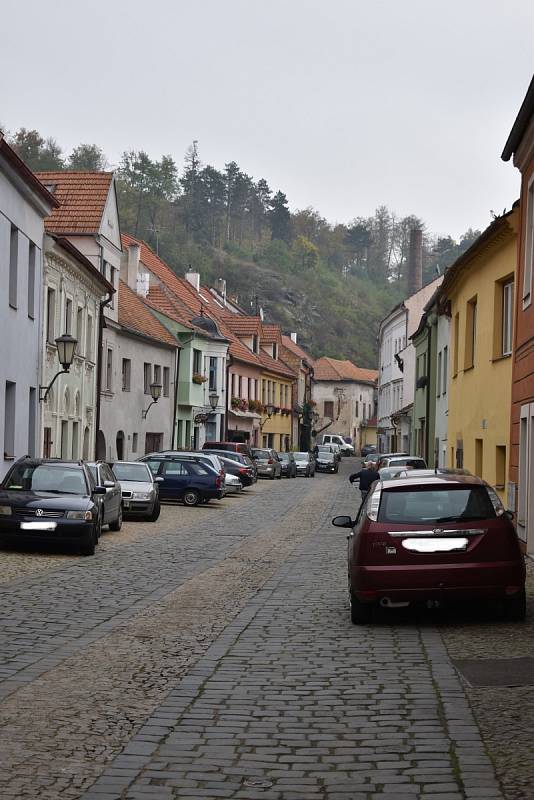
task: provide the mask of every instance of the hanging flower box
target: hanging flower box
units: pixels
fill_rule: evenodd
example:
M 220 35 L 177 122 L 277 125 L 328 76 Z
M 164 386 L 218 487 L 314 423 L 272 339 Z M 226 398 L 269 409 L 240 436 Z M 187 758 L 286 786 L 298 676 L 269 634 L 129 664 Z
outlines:
M 252 399 L 248 401 L 248 409 L 253 412 L 259 413 L 263 413 L 264 411 L 264 407 L 261 401 L 253 399 Z
M 192 382 L 196 384 L 200 385 L 207 381 L 207 377 L 199 373 L 193 373 L 192 378 Z
M 231 405 L 232 409 L 241 411 L 242 412 L 246 412 L 249 408 L 249 403 L 244 399 L 237 397 L 231 397 Z

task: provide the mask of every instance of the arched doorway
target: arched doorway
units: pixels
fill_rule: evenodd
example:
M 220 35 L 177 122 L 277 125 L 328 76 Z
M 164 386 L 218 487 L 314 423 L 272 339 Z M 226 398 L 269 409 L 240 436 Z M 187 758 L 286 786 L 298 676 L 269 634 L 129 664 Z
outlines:
M 96 441 L 96 460 L 105 460 L 106 456 L 106 443 L 105 438 L 103 433 L 100 429 L 97 434 Z
M 124 460 L 124 443 L 125 437 L 123 431 L 118 431 L 116 438 L 116 444 L 117 460 Z
M 85 460 L 89 460 L 90 429 L 86 425 L 84 432 L 83 443 L 82 458 Z

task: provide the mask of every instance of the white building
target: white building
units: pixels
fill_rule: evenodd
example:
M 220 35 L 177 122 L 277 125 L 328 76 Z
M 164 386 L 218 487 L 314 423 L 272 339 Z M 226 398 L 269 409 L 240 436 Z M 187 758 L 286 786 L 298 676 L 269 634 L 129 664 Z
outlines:
M 394 308 L 381 322 L 379 330 L 378 412 L 378 443 L 380 452 L 409 451 L 411 438 L 411 415 L 414 397 L 415 373 L 415 349 L 409 337 L 417 330 L 426 304 L 442 281 L 444 276 L 440 276 L 430 283 L 420 289 Z
M 312 396 L 316 404 L 315 411 L 319 416 L 314 428 L 320 438 L 321 433 L 334 433 L 351 438 L 356 451 L 360 449 L 360 426 L 374 417 L 376 412 L 376 387 L 377 371 L 359 368 L 348 360 L 339 360 L 327 357 L 322 357 L 314 362 L 314 375 L 312 387 Z
M 6 473 L 14 459 L 27 454 L 36 455 L 38 451 L 39 421 L 39 379 L 42 315 L 42 252 L 44 232 L 44 219 L 58 203 L 7 144 L 0 133 L 0 285 L 2 289 L 0 297 L 0 437 L 3 448 L 0 464 L 0 477 Z
M 75 355 L 69 372 L 58 377 L 50 388 L 46 401 L 41 403 L 42 451 L 43 457 L 60 457 L 65 459 L 94 458 L 96 433 L 95 427 L 96 415 L 98 328 L 101 301 L 113 291 L 111 285 L 88 259 L 79 252 L 69 240 L 54 235 L 45 235 L 43 308 L 42 381 L 48 388 L 60 370 L 55 339 L 66 333 L 77 339 Z

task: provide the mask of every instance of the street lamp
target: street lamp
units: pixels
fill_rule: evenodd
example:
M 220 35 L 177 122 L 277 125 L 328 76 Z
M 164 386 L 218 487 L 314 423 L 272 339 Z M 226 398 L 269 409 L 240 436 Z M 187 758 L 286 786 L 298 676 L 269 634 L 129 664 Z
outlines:
M 147 409 L 142 411 L 142 418 L 145 420 L 151 407 L 158 401 L 161 396 L 162 389 L 162 385 L 158 383 L 154 382 L 149 385 L 149 387 L 152 400 Z
M 59 375 L 68 373 L 72 364 L 77 344 L 77 339 L 66 333 L 61 336 L 56 338 L 55 342 L 57 349 L 59 361 L 63 369 L 58 371 L 48 386 L 39 386 L 39 402 L 45 402 L 52 387 Z
M 274 410 L 274 406 L 272 403 L 268 403 L 265 407 L 265 410 L 267 417 L 263 422 L 260 422 L 260 430 L 261 430 L 268 420 L 273 416 Z
M 213 393 L 209 395 L 209 402 L 212 410 L 215 411 L 215 410 L 218 406 L 219 402 L 219 395 L 215 393 Z

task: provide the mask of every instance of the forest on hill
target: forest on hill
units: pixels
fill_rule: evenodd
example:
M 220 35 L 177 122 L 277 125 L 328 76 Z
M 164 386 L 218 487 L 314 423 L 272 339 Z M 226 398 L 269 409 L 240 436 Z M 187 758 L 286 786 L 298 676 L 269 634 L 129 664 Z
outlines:
M 399 217 L 383 204 L 370 216 L 357 216 L 347 224 L 331 224 L 313 208 L 291 211 L 284 191 L 271 189 L 265 178 L 256 179 L 244 172 L 234 160 L 227 163 L 222 170 L 202 162 L 196 140 L 187 150 L 181 169 L 169 154 L 153 160 L 145 151 L 125 151 L 116 169 L 122 230 L 144 239 L 180 275 L 190 266 L 200 272 L 202 284 L 211 284 L 219 277 L 226 278 L 229 295 L 237 296 L 240 306 L 253 313 L 261 306 L 268 321 L 279 323 L 285 332 L 298 331 L 300 343 L 314 356 L 327 355 L 337 358 L 349 358 L 360 366 L 374 368 L 377 361 L 377 337 L 379 321 L 406 295 L 406 278 L 410 229 L 416 225 L 423 230 L 423 277 L 425 284 L 444 271 L 480 234 L 470 229 L 457 242 L 450 236 L 437 237 L 427 230 L 423 219 L 414 215 Z M 68 157 L 54 139 L 46 139 L 36 131 L 22 128 L 6 138 L 32 170 L 102 170 L 110 167 L 102 150 L 96 144 L 79 144 Z

